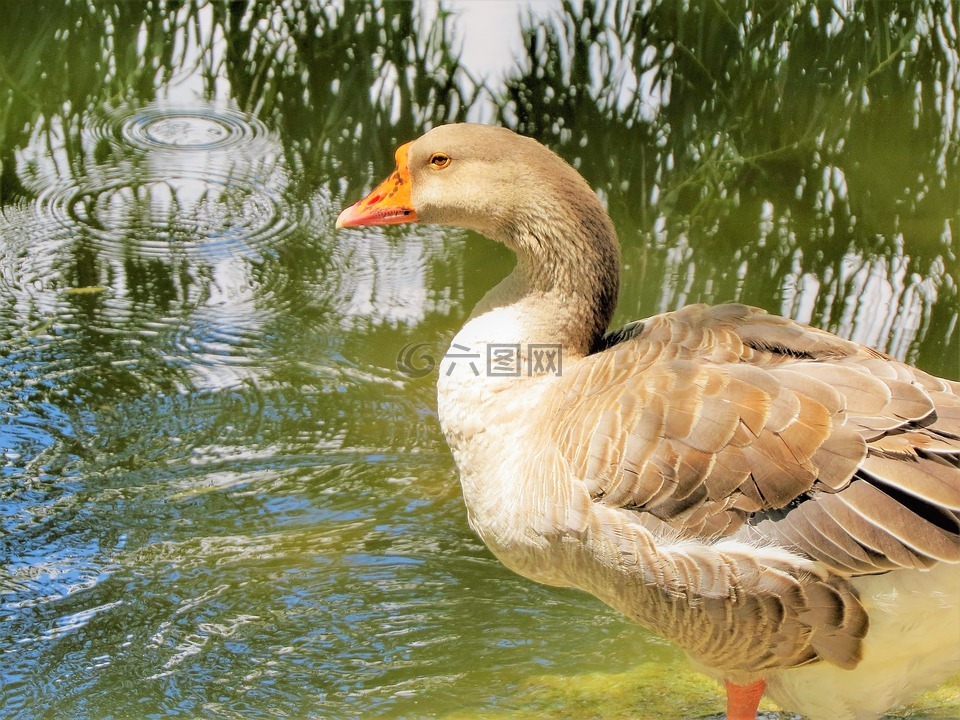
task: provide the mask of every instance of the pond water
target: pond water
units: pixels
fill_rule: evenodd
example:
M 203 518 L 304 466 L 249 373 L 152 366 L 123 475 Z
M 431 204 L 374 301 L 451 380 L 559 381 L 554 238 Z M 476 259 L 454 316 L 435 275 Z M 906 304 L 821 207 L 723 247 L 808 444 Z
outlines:
M 410 373 L 397 357 L 439 357 L 475 302 L 512 267 L 508 251 L 472 234 L 427 226 L 334 233 L 335 215 L 392 169 L 393 148 L 439 123 L 467 119 L 507 125 L 542 140 L 577 166 L 607 203 L 623 242 L 625 267 L 618 323 L 695 302 L 744 301 L 865 342 L 939 375 L 959 377 L 960 77 L 957 9 L 951 3 L 799 3 L 549 2 L 301 2 L 39 2 L 2 2 L 0 53 L 0 717 L 11 718 L 694 717 L 719 711 L 719 692 L 688 670 L 679 652 L 584 595 L 534 585 L 502 569 L 468 529 L 453 466 L 436 421 L 434 374 Z M 923 699 L 913 717 L 960 718 L 960 692 L 953 686 Z

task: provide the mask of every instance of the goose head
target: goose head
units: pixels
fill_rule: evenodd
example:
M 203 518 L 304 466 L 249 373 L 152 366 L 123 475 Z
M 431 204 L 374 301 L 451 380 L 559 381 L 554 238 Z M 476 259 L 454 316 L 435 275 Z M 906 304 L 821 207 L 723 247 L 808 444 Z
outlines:
M 577 171 L 541 143 L 501 127 L 465 123 L 439 126 L 396 150 L 396 170 L 368 196 L 342 211 L 337 220 L 337 228 L 421 222 L 471 229 L 508 246 L 519 258 L 512 287 L 551 298 L 552 309 L 562 321 L 582 325 L 569 331 L 589 347 L 604 331 L 615 306 L 619 281 L 619 244 L 613 226 L 597 196 Z
M 422 222 L 467 228 L 510 245 L 526 220 L 544 221 L 552 215 L 557 223 L 570 222 L 566 216 L 585 209 L 576 205 L 597 203 L 595 196 L 577 172 L 555 154 L 536 141 L 500 127 L 464 123 L 440 126 L 396 149 L 396 170 L 368 196 L 342 212 L 336 227 Z

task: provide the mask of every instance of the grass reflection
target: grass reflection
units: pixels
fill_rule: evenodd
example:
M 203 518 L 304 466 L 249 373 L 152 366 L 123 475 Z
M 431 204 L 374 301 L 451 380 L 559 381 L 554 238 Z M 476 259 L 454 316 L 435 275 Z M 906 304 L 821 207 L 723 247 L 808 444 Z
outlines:
M 414 381 L 397 371 L 394 358 L 410 342 L 442 350 L 472 304 L 511 267 L 510 253 L 462 233 L 423 228 L 333 236 L 335 212 L 390 169 L 394 147 L 439 123 L 486 116 L 540 138 L 577 165 L 608 203 L 623 240 L 626 269 L 618 319 L 627 320 L 697 301 L 743 300 L 877 345 L 937 372 L 957 378 L 957 255 L 960 142 L 955 9 L 949 3 L 693 2 L 610 0 L 529 4 L 516 28 L 512 2 L 483 6 L 522 36 L 521 54 L 502 77 L 482 75 L 461 61 L 457 2 L 208 2 L 0 0 L 0 452 L 0 715 L 13 718 L 137 716 L 295 717 L 562 716 L 572 707 L 607 717 L 712 713 L 715 692 L 683 667 L 678 655 L 586 598 L 519 581 L 494 561 L 467 528 L 447 452 L 435 422 L 433 376 Z M 955 685 L 922 705 L 929 717 L 956 717 Z
M 960 61 L 952 38 L 955 24 L 948 5 L 913 1 L 895 4 L 779 3 L 637 3 L 613 1 L 568 3 L 546 23 L 529 20 L 524 32 L 526 55 L 501 92 L 499 119 L 554 146 L 600 188 L 621 228 L 636 228 L 637 238 L 625 233 L 626 257 L 641 274 L 624 277 L 628 289 L 635 279 L 651 288 L 625 294 L 630 315 L 673 308 L 692 301 L 742 299 L 789 315 L 796 310 L 793 277 L 819 278 L 823 284 L 804 320 L 876 345 L 903 358 L 949 358 L 934 371 L 957 375 L 957 261 L 960 131 L 954 108 L 960 96 Z M 888 327 L 897 323 L 901 306 L 916 303 L 922 317 L 908 339 L 891 340 L 857 327 L 861 295 L 865 312 L 884 307 Z M 884 290 L 867 294 L 864 283 L 851 277 L 885 274 Z M 659 285 L 673 294 L 657 298 Z

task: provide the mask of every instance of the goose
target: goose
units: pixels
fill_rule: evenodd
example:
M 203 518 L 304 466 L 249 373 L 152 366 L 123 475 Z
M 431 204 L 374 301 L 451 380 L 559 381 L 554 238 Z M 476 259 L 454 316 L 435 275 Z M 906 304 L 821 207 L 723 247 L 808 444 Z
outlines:
M 725 687 L 728 720 L 754 719 L 762 696 L 815 720 L 873 719 L 960 669 L 960 383 L 933 376 L 863 345 L 744 304 L 692 305 L 607 331 L 618 295 L 621 255 L 615 229 L 599 199 L 575 169 L 538 142 L 501 127 L 472 124 L 441 125 L 396 150 L 396 170 L 369 195 L 339 213 L 336 228 L 422 222 L 470 229 L 507 246 L 517 257 L 515 269 L 480 300 L 438 367 L 439 422 L 458 468 L 469 524 L 499 560 L 516 573 L 547 585 L 579 588 L 683 649 L 697 668 Z

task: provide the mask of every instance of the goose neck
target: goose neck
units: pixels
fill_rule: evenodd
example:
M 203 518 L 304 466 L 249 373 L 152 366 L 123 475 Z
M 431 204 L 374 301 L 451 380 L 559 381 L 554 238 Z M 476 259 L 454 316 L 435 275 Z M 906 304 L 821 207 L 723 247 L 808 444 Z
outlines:
M 617 300 L 620 266 L 619 246 L 611 224 L 603 212 L 601 221 L 593 223 L 539 223 L 532 227 L 515 227 L 507 243 L 515 250 L 518 260 L 513 273 L 492 291 L 473 315 L 512 304 L 516 318 L 532 329 L 533 340 L 560 344 L 567 350 L 583 355 L 588 353 L 609 325 Z

